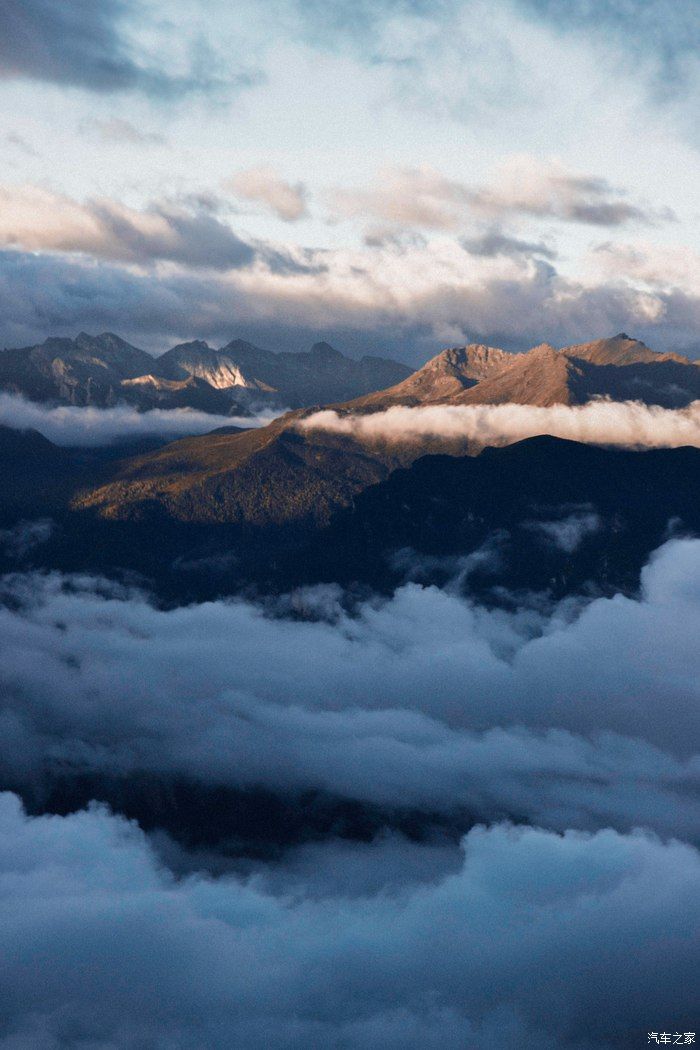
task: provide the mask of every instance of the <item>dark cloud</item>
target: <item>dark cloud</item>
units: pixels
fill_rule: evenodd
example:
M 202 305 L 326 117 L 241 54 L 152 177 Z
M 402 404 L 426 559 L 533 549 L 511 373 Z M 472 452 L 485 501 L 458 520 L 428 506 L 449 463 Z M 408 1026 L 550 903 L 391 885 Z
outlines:
M 134 90 L 165 97 L 196 90 L 208 89 L 222 83 L 203 70 L 201 62 L 194 62 L 191 73 L 179 76 L 153 65 L 148 57 L 136 54 L 127 41 L 125 25 L 138 11 L 130 0 L 71 0 L 70 4 L 58 0 L 3 0 L 0 16 L 0 79 L 29 78 L 106 93 Z M 253 73 L 243 71 L 227 78 L 227 85 L 245 86 L 257 79 Z
M 506 256 L 514 258 L 537 256 L 551 260 L 556 259 L 557 253 L 542 242 L 531 242 L 509 236 L 495 229 L 473 238 L 460 238 L 460 244 L 469 254 L 480 257 L 491 258 L 499 256 Z
M 51 536 L 55 527 L 53 521 L 49 519 L 39 519 L 32 521 L 20 521 L 9 529 L 0 529 L 0 547 L 9 558 L 20 561 L 33 549 L 46 543 Z
M 138 829 L 98 808 L 65 817 L 27 818 L 12 794 L 0 798 L 0 949 L 5 963 L 0 992 L 3 1044 L 11 1049 L 109 1045 L 130 1050 L 150 1046 L 299 1050 L 311 1047 L 348 1047 L 354 1050 L 449 1050 L 485 1044 L 516 1050 L 546 1046 L 556 1050 L 611 1050 L 645 1042 L 647 1031 L 659 1030 L 659 1017 L 672 1018 L 672 1031 L 692 1031 L 696 1020 L 697 925 L 700 918 L 700 857 L 692 847 L 643 835 L 554 833 L 506 826 L 475 829 L 464 839 L 461 866 L 422 885 L 350 898 L 341 892 L 318 899 L 260 880 L 186 878 L 177 882 L 159 865 Z M 387 861 L 379 848 L 358 862 L 368 872 Z M 343 862 L 329 844 L 323 867 Z
M 367 598 L 347 613 L 340 587 L 311 588 L 266 607 L 241 599 L 159 610 L 133 589 L 87 578 L 18 574 L 2 580 L 0 687 L 0 786 L 11 784 L 39 807 L 46 785 L 88 775 L 99 798 L 116 779 L 174 809 L 177 782 L 203 794 L 207 822 L 232 787 L 266 791 L 304 819 L 301 799 L 318 792 L 389 815 L 408 808 L 414 832 L 365 835 L 362 843 L 335 840 L 333 823 L 323 839 L 265 854 L 226 841 L 199 847 L 196 827 L 177 845 L 151 820 L 151 835 L 97 805 L 68 815 L 27 816 L 13 793 L 0 794 L 0 1042 L 10 1050 L 57 1050 L 61 1046 L 217 1048 L 455 1050 L 484 1043 L 512 1050 L 623 1050 L 672 1017 L 672 1032 L 694 1030 L 700 883 L 697 753 L 700 603 L 699 540 L 665 544 L 644 570 L 640 596 L 521 605 L 513 612 L 484 609 L 451 592 L 408 584 L 391 599 Z M 416 833 L 418 814 L 432 815 L 432 831 Z
M 242 64 L 235 70 L 227 69 L 225 75 L 218 76 L 218 63 L 210 46 L 203 40 L 192 41 L 190 70 L 178 76 L 168 69 L 165 61 L 159 66 L 150 56 L 141 54 L 129 43 L 127 31 L 130 22 L 145 13 L 130 0 L 71 0 L 70 4 L 57 0 L 3 0 L 0 16 L 0 79 L 24 79 L 46 81 L 68 87 L 78 87 L 100 92 L 141 91 L 154 98 L 167 99 L 193 91 L 228 90 L 247 87 L 260 81 L 259 72 Z
M 617 331 L 630 331 L 659 350 L 681 350 L 695 356 L 700 350 L 697 334 L 700 317 L 700 300 L 676 288 L 641 294 L 629 285 L 618 283 L 587 287 L 560 277 L 549 262 L 536 259 L 514 279 L 485 277 L 475 284 L 467 273 L 462 284 L 449 284 L 436 270 L 434 282 L 403 301 L 389 295 L 381 282 L 381 268 L 368 272 L 361 285 L 349 283 L 345 272 L 334 273 L 333 254 L 274 262 L 274 249 L 261 248 L 262 268 L 239 282 L 234 274 L 204 276 L 190 271 L 143 275 L 115 265 L 89 264 L 65 258 L 12 251 L 0 252 L 0 345 L 15 346 L 40 342 L 48 335 L 74 335 L 76 330 L 113 330 L 138 344 L 163 349 L 174 342 L 194 338 L 228 341 L 234 322 L 237 336 L 280 349 L 302 349 L 322 336 L 351 354 L 382 353 L 419 365 L 448 344 L 479 342 L 523 351 L 545 339 L 554 345 L 567 345 Z M 313 286 L 296 282 L 310 271 L 316 274 Z M 268 279 L 273 268 L 290 282 Z

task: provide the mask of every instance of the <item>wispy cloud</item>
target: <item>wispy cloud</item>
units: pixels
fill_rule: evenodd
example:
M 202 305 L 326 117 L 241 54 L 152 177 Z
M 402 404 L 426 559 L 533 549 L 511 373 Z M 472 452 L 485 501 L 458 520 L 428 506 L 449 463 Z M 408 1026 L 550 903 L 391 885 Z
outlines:
M 143 145 L 148 146 L 165 144 L 166 138 L 162 133 L 142 130 L 130 121 L 121 117 L 112 116 L 104 119 L 95 118 L 85 121 L 82 125 L 82 129 L 88 132 L 95 132 L 104 142 L 124 143 L 132 145 Z
M 293 184 L 285 180 L 271 168 L 259 167 L 237 172 L 225 185 L 241 198 L 262 203 L 281 219 L 288 222 L 294 222 L 307 214 L 306 189 L 303 183 L 298 182 Z
M 452 179 L 431 168 L 409 169 L 387 169 L 380 173 L 377 186 L 366 189 L 340 189 L 335 192 L 332 206 L 339 215 L 358 218 L 378 218 L 401 225 L 447 230 L 462 229 L 474 215 L 501 217 L 523 215 L 597 226 L 617 227 L 630 222 L 649 224 L 670 221 L 675 217 L 669 209 L 655 209 L 630 202 L 623 191 L 601 177 L 577 174 L 554 162 L 543 162 L 527 155 L 511 158 L 502 164 L 490 185 L 473 185 Z

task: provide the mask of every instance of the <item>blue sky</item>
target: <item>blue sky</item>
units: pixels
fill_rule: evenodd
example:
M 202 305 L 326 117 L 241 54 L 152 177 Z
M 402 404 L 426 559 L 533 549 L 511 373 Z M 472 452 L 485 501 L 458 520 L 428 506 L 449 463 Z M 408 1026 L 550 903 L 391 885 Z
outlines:
M 315 337 L 329 338 L 348 353 L 386 352 L 417 364 L 444 346 L 475 340 L 519 349 L 547 339 L 557 345 L 625 330 L 660 348 L 700 354 L 700 183 L 698 109 L 700 15 L 694 0 L 664 0 L 555 3 L 551 0 L 331 3 L 272 0 L 131 3 L 127 0 L 8 0 L 0 15 L 0 345 L 20 345 L 56 334 L 113 329 L 154 351 L 195 335 L 216 345 L 236 335 L 284 349 L 302 349 Z

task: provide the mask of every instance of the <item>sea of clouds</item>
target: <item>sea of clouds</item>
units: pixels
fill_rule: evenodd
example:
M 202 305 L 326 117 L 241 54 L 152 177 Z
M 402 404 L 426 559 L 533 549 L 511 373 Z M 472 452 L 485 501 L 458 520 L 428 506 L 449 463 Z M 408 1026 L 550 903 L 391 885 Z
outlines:
M 501 825 L 474 828 L 463 840 L 457 869 L 396 890 L 350 897 L 339 891 L 313 896 L 273 888 L 263 876 L 249 878 L 190 876 L 178 880 L 161 864 L 139 828 L 99 808 L 70 815 L 27 818 L 14 794 L 0 795 L 0 941 L 5 973 L 0 987 L 1 1045 L 8 1048 L 89 1047 L 268 1050 L 351 1047 L 366 1050 L 459 1050 L 484 1044 L 515 1050 L 540 1047 L 588 1050 L 646 1044 L 646 1033 L 668 1018 L 673 1030 L 687 1031 L 696 1022 L 696 932 L 700 918 L 700 854 L 691 846 L 644 833 L 570 832 L 563 836 L 539 829 Z M 343 863 L 343 853 L 332 844 L 324 846 L 326 867 Z M 382 846 L 367 850 L 365 867 L 382 866 Z
M 669 540 L 644 567 L 639 595 L 532 603 L 512 611 L 483 608 L 455 591 L 407 583 L 390 598 L 370 597 L 349 608 L 339 587 L 312 588 L 264 605 L 242 598 L 164 609 L 137 590 L 90 577 L 21 573 L 3 578 L 0 608 L 0 785 L 23 795 L 33 816 L 10 791 L 0 798 L 0 950 L 8 977 L 0 985 L 0 1047 L 101 1047 L 400 1048 L 498 1046 L 581 1050 L 645 1045 L 647 1030 L 693 1030 L 699 894 L 700 539 Z M 314 791 L 384 813 L 384 830 L 358 843 L 330 831 L 264 855 L 226 842 L 197 849 L 155 827 L 148 834 L 101 806 L 64 815 L 41 815 L 35 803 L 48 783 L 88 775 L 94 785 L 121 778 L 147 785 L 191 784 L 199 794 L 262 790 L 293 807 Z M 395 815 L 422 814 L 422 833 L 407 838 Z

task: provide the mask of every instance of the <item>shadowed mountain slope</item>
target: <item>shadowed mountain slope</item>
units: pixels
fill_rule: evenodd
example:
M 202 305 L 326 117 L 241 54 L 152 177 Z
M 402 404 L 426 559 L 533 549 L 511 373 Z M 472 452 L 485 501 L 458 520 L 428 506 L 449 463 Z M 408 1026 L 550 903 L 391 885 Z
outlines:
M 232 446 L 219 434 L 214 452 L 199 452 L 199 480 L 174 515 L 168 497 L 136 505 L 139 513 L 106 516 L 80 501 L 72 509 L 37 507 L 45 517 L 50 511 L 60 524 L 52 538 L 34 553 L 36 567 L 107 574 L 138 573 L 168 602 L 197 601 L 247 589 L 277 593 L 299 586 L 325 582 L 389 592 L 406 580 L 443 585 L 452 579 L 484 599 L 508 605 L 519 592 L 544 591 L 558 597 L 591 588 L 605 592 L 634 589 L 649 554 L 673 533 L 700 533 L 700 449 L 686 448 L 639 452 L 584 445 L 549 437 L 532 438 L 504 448 L 486 449 L 477 456 L 425 456 L 407 468 L 393 469 L 356 451 L 349 463 L 343 450 L 343 475 L 334 479 L 337 449 L 332 443 L 313 453 L 283 441 L 271 467 L 264 457 L 247 463 L 242 447 L 237 451 L 244 471 L 232 480 L 220 472 Z M 139 462 L 160 462 L 163 486 L 171 485 L 175 458 L 188 450 L 183 441 L 149 457 L 136 457 L 116 469 L 136 474 Z M 267 505 L 245 491 L 258 489 L 257 472 L 269 479 Z M 306 486 L 295 492 L 301 469 Z M 260 433 L 240 435 L 254 443 Z

